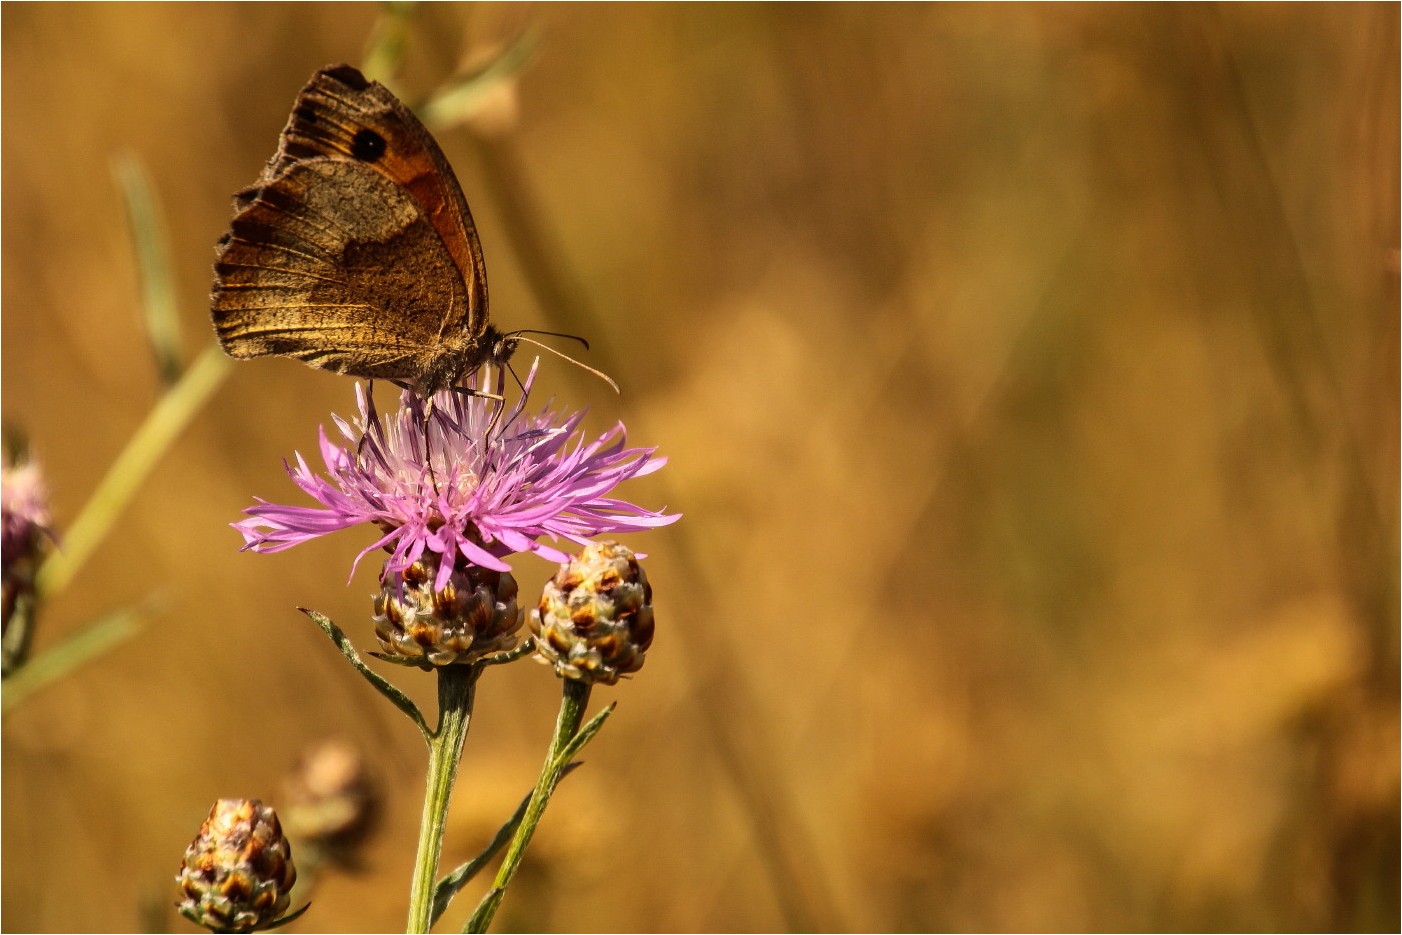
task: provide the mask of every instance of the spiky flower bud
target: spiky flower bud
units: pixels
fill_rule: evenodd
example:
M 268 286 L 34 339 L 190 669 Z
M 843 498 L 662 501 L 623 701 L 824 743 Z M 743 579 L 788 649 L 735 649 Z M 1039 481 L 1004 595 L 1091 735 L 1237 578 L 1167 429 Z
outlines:
M 176 904 L 181 914 L 194 923 L 218 932 L 252 932 L 273 925 L 287 910 L 296 874 L 289 847 L 273 808 L 253 799 L 218 799 L 186 853 L 176 880 L 186 898 Z
M 513 648 L 525 614 L 517 604 L 517 585 L 511 573 L 495 571 L 466 563 L 458 563 L 442 589 L 434 588 L 435 569 L 420 559 L 399 573 L 391 571 L 374 600 L 374 630 L 386 655 L 403 661 L 426 662 L 436 666 L 473 662 L 483 656 Z
M 562 678 L 615 684 L 621 676 L 641 669 L 654 632 L 651 588 L 631 549 L 609 540 L 586 547 L 577 557 L 564 564 L 544 588 L 541 600 L 531 619 L 538 661 L 551 665 Z
M 362 756 L 354 746 L 342 740 L 327 740 L 308 750 L 300 759 L 284 783 L 282 812 L 287 833 L 301 845 L 305 843 L 332 857 L 346 858 L 353 847 L 360 842 L 373 824 L 378 798 L 373 780 Z

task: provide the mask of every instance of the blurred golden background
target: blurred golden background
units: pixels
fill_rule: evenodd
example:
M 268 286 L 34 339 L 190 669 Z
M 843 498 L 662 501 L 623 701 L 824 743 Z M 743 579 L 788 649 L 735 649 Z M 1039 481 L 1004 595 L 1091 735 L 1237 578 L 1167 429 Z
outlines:
M 622 397 L 566 363 L 545 359 L 542 396 L 591 405 L 592 432 L 624 418 L 634 443 L 660 446 L 670 466 L 622 489 L 627 500 L 684 512 L 678 525 L 628 542 L 649 554 L 659 633 L 641 674 L 594 697 L 620 707 L 555 800 L 498 921 L 499 930 L 1395 930 L 1399 924 L 1398 367 L 1398 6 L 431 5 L 410 14 L 399 91 L 410 101 L 531 29 L 540 37 L 532 64 L 470 124 L 437 134 L 469 197 L 487 256 L 497 323 L 584 332 Z M 38 654 L 110 611 L 156 601 L 142 634 L 12 710 L 3 725 L 3 928 L 13 931 L 192 930 L 170 907 L 182 852 L 217 796 L 278 797 L 284 775 L 309 744 L 339 735 L 366 751 L 387 798 L 358 874 L 324 873 L 297 931 L 402 930 L 422 789 L 421 742 L 294 607 L 321 609 L 367 649 L 371 562 L 346 586 L 350 558 L 371 540 L 353 530 L 272 557 L 240 553 L 231 523 L 255 496 L 301 503 L 280 462 L 353 405 L 353 383 L 279 358 L 238 364 L 39 624 Z M 375 5 L 6 4 L 3 9 L 3 416 L 29 433 L 61 534 L 163 391 L 142 326 L 140 277 L 112 158 L 127 152 L 147 167 L 162 211 L 187 362 L 212 343 L 207 303 L 214 244 L 231 218 L 230 194 L 255 180 L 302 84 L 320 65 L 362 61 L 382 10 Z M 485 676 L 448 831 L 445 866 L 476 853 L 534 780 L 559 695 L 548 669 L 523 662 Z M 535 594 L 553 568 L 529 556 L 515 562 L 524 595 Z M 426 708 L 434 703 L 431 677 L 385 667 Z M 456 931 L 481 889 L 473 887 L 439 927 Z

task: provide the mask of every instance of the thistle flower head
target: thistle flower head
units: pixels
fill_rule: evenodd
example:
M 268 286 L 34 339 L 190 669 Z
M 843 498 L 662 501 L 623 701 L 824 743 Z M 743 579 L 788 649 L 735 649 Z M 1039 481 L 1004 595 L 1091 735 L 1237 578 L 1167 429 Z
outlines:
M 176 879 L 185 898 L 176 904 L 181 914 L 194 923 L 216 931 L 251 932 L 274 925 L 287 910 L 296 874 L 289 847 L 274 810 L 255 799 L 218 799 L 187 851 Z
M 489 654 L 513 649 L 525 612 L 517 605 L 517 585 L 513 575 L 466 563 L 455 569 L 444 586 L 437 588 L 435 569 L 422 559 L 404 571 L 391 573 L 374 599 L 374 630 L 386 656 L 400 662 L 437 666 L 473 662 Z
M 533 415 L 523 409 L 537 369 L 533 365 L 518 404 L 503 413 L 500 401 L 449 389 L 426 400 L 406 390 L 397 411 L 380 414 L 369 395 L 357 384 L 358 417 L 351 422 L 334 418 L 343 445 L 320 433 L 320 454 L 326 470 L 318 475 L 299 453 L 287 469 L 293 480 L 318 506 L 285 506 L 259 500 L 235 526 L 244 536 L 246 550 L 278 552 L 324 534 L 362 524 L 375 525 L 380 535 L 360 556 L 382 547 L 390 553 L 382 578 L 404 573 L 423 558 L 436 570 L 432 588 L 441 592 L 461 560 L 485 569 L 507 572 L 506 555 L 528 551 L 557 562 L 569 556 L 538 540 L 545 536 L 585 544 L 599 534 L 640 530 L 670 524 L 679 516 L 650 511 L 609 495 L 622 480 L 651 473 L 666 463 L 649 448 L 626 448 L 622 423 L 588 443 L 579 428 L 584 412 L 563 413 L 547 407 Z M 498 369 L 494 378 L 474 377 L 473 390 L 485 383 L 500 397 L 505 381 Z
M 551 665 L 563 679 L 614 684 L 622 676 L 640 669 L 653 638 L 654 628 L 651 587 L 633 552 L 619 543 L 604 541 L 585 548 L 578 556 L 563 564 L 555 576 L 545 585 L 537 610 L 532 612 L 531 625 L 535 638 L 536 660 Z

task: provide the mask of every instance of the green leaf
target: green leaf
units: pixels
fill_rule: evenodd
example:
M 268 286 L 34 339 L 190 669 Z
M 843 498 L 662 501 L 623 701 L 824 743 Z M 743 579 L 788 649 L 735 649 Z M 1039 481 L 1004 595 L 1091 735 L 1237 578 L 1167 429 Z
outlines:
M 373 687 L 388 699 L 414 722 L 427 742 L 432 734 L 420 710 L 408 696 L 365 664 L 343 632 L 328 618 L 318 612 L 305 608 L 298 608 L 319 626 L 347 659 Z
M 134 636 L 144 627 L 147 611 L 127 608 L 105 616 L 36 657 L 5 680 L 0 688 L 0 713 L 8 714 L 12 708 L 37 691 L 62 678 L 82 665 L 99 657 Z
M 268 931 L 285 926 L 299 918 L 310 909 L 311 903 L 309 902 L 299 909 L 289 913 L 270 923 L 252 930 L 256 932 Z
M 528 637 L 520 646 L 508 651 L 496 653 L 482 658 L 479 664 L 483 666 L 505 664 L 514 661 L 531 652 L 534 648 L 534 641 Z
M 510 818 L 499 830 L 483 851 L 448 874 L 439 882 L 435 891 L 431 922 L 436 923 L 448 907 L 453 897 L 484 868 L 509 841 L 525 815 L 533 793 L 528 793 Z M 582 764 L 570 764 L 559 775 L 560 780 Z
M 555 768 L 560 771 L 560 777 L 564 776 L 564 769 L 571 759 L 591 741 L 601 728 L 606 720 L 616 708 L 617 702 L 611 702 L 574 735 L 562 750 L 555 762 Z
M 521 74 L 530 63 L 539 44 L 538 33 L 533 29 L 528 29 L 499 55 L 480 68 L 449 80 L 418 109 L 420 117 L 427 126 L 439 130 L 458 126 L 475 114 L 489 94 L 503 84 Z
M 3 634 L 0 638 L 0 678 L 8 679 L 26 664 L 33 637 L 37 607 L 32 588 L 21 584 L 16 588 Z
M 166 386 L 174 386 L 182 372 L 178 314 L 168 249 L 168 240 L 149 176 L 139 158 L 129 152 L 113 157 L 112 168 L 124 200 L 139 273 L 146 333 L 153 352 L 159 377 Z
M 397 655 L 392 655 L 376 652 L 369 652 L 370 656 L 386 663 L 406 668 L 411 668 L 427 672 L 433 671 L 436 667 L 425 659 L 408 658 Z
M 483 897 L 463 928 L 463 932 L 482 933 L 487 931 L 519 866 L 536 828 L 561 779 L 579 764 L 569 762 L 596 734 L 617 704 L 609 705 L 580 729 L 575 730 L 586 709 L 592 686 L 587 682 L 566 680 L 563 684 L 563 698 L 551 747 L 521 823 L 514 834 L 509 848 L 492 886 Z
M 382 12 L 373 29 L 363 61 L 362 72 L 370 79 L 392 86 L 407 47 L 409 21 L 418 4 L 407 0 L 392 0 L 382 5 Z
M 452 898 L 483 869 L 508 842 L 525 815 L 533 793 L 528 793 L 523 799 L 511 818 L 504 824 L 482 852 L 471 860 L 464 863 L 441 880 L 435 891 L 432 921 L 436 922 L 446 910 Z M 556 780 L 557 783 L 583 764 L 570 762 L 560 773 Z

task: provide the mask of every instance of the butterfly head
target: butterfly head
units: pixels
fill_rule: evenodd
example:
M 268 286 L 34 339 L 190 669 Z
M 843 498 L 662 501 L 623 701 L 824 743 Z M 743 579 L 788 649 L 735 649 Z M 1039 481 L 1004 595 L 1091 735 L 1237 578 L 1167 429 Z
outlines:
M 486 349 L 485 362 L 500 366 L 507 364 L 521 342 L 519 332 L 504 333 L 489 324 L 482 337 L 481 342 Z
M 426 395 L 462 385 L 485 366 L 506 367 L 519 342 L 515 335 L 503 334 L 490 325 L 477 339 L 465 339 L 460 343 L 452 343 L 421 360 L 411 381 Z

